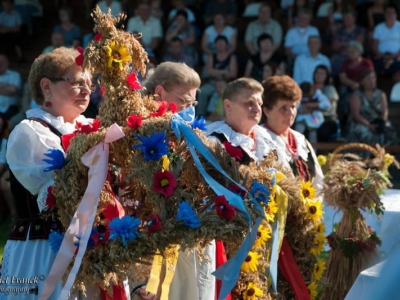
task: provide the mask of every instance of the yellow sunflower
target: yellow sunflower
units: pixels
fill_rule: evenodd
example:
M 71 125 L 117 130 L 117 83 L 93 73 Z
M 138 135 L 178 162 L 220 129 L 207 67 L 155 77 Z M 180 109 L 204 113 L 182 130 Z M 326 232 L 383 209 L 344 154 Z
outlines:
M 271 198 L 271 199 L 267 206 L 268 207 L 264 207 L 265 212 L 265 216 L 268 222 L 270 223 L 274 222 L 275 214 L 277 213 L 278 209 L 278 207 L 276 203 L 272 197 Z
M 311 233 L 316 234 L 322 234 L 320 233 L 324 234 L 325 232 L 325 224 L 322 222 L 315 224 L 313 228 L 311 229 Z
M 246 300 L 255 300 L 257 296 L 258 297 L 259 297 L 263 295 L 263 291 L 257 287 L 254 283 L 250 282 L 249 283 L 247 287 L 245 293 L 244 291 L 243 299 Z
M 111 68 L 116 65 L 121 71 L 123 68 L 123 62 L 128 62 L 128 64 L 132 60 L 128 50 L 127 49 L 124 44 L 119 44 L 114 41 L 112 41 L 110 45 L 105 47 L 107 51 L 108 59 L 108 67 Z
M 323 216 L 324 213 L 322 209 L 323 207 L 322 203 L 319 199 L 315 199 L 313 200 L 309 200 L 305 201 L 305 203 L 307 211 L 306 218 L 309 219 L 313 220 L 315 222 L 319 222 L 322 220 Z
M 317 159 L 320 166 L 323 167 L 326 163 L 327 159 L 326 156 L 322 155 L 318 155 Z
M 315 282 L 311 282 L 307 287 L 310 295 L 310 299 L 312 300 L 316 299 L 317 295 L 317 284 Z
M 257 271 L 258 261 L 258 259 L 262 257 L 262 255 L 255 252 L 250 251 L 248 254 L 247 258 L 246 258 L 241 267 L 241 270 L 247 273 L 249 272 L 253 272 Z
M 315 244 L 311 247 L 310 252 L 311 253 L 315 256 L 319 256 L 323 249 L 324 249 L 325 243 L 325 236 L 320 234 L 319 234 L 313 238 L 313 244 Z
M 265 247 L 267 240 L 271 238 L 271 229 L 267 226 L 260 225 L 258 229 L 257 237 L 254 244 L 255 247 L 260 248 Z
M 314 264 L 313 273 L 314 280 L 319 281 L 321 279 L 325 269 L 325 261 L 323 260 L 319 260 Z
M 310 181 L 304 181 L 303 179 L 301 186 L 300 195 L 302 200 L 304 201 L 307 199 L 312 199 L 316 197 L 316 190 L 312 185 Z

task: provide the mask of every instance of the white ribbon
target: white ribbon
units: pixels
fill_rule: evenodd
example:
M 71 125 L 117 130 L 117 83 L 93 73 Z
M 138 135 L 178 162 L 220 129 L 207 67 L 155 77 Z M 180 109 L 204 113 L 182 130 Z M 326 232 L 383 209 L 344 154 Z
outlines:
M 69 274 L 66 282 L 58 298 L 59 299 L 67 299 L 78 272 L 87 247 L 95 217 L 101 191 L 107 178 L 109 150 L 109 144 L 125 136 L 121 129 L 117 124 L 113 124 L 109 128 L 105 136 L 104 141 L 92 148 L 82 156 L 81 160 L 84 165 L 89 167 L 88 180 L 88 185 L 84 195 L 65 234 L 61 245 L 45 283 L 41 294 L 39 300 L 44 300 L 48 299 L 66 271 L 74 255 L 76 248 L 77 237 L 80 237 L 79 244 L 79 249 L 75 259 L 74 264 Z

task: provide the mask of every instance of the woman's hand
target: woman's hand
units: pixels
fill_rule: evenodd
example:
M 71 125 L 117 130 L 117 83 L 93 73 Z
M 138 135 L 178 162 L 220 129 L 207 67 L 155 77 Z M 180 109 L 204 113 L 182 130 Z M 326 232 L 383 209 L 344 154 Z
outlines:
M 155 295 L 151 293 L 147 292 L 146 291 L 146 287 L 142 287 L 141 289 L 140 287 L 139 293 L 140 297 L 145 300 L 155 300 Z

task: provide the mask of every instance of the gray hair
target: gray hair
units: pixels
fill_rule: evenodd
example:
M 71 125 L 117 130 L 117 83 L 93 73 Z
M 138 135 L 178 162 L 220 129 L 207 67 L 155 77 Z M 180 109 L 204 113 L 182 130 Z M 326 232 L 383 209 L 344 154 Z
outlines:
M 348 41 L 347 48 L 352 48 L 357 50 L 362 54 L 364 52 L 364 48 L 360 42 L 354 40 L 349 42 Z

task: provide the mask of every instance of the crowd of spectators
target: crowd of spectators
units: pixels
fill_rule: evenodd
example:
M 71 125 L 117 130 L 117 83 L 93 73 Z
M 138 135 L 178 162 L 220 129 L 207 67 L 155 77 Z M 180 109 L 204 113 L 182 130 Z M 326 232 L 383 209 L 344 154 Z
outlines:
M 388 91 L 381 91 L 382 97 L 369 96 L 362 81 L 371 70 L 375 76 L 369 84 L 380 91 L 377 78 L 384 78 L 393 85 L 400 81 L 400 25 L 397 6 L 388 0 L 355 0 L 351 1 L 337 0 L 326 1 L 310 0 L 253 1 L 211 0 L 196 1 L 190 0 L 140 0 L 136 1 L 122 0 L 83 0 L 87 19 L 96 3 L 104 13 L 109 11 L 115 16 L 124 11 L 127 15 L 125 22 L 120 24 L 121 28 L 138 36 L 150 58 L 149 69 L 164 61 L 183 62 L 198 71 L 202 79 L 202 85 L 197 96 L 197 113 L 212 121 L 222 118 L 219 101 L 224 85 L 241 76 L 251 77 L 261 82 L 271 75 L 289 74 L 302 87 L 304 95 L 295 127 L 307 135 L 311 142 L 342 139 L 357 140 L 361 136 L 350 132 L 354 122 L 363 126 L 373 135 L 378 135 L 378 123 L 390 128 L 388 117 Z M 32 27 L 31 13 L 40 0 L 2 0 L 2 11 L 0 15 L 0 51 L 13 46 L 17 61 L 24 61 L 24 49 L 21 39 L 21 27 L 26 27 L 29 35 Z M 53 2 L 58 8 L 58 21 L 48 39 L 51 44 L 42 51 L 46 53 L 60 46 L 85 47 L 93 37 L 92 28 L 82 28 L 75 21 L 72 1 L 61 0 Z M 7 56 L 2 56 L 0 61 L 6 68 L 0 75 L 0 83 L 14 87 L 0 90 L 0 99 L 9 99 L 0 103 L 0 110 L 14 125 L 22 118 L 21 107 L 29 107 L 29 91 L 25 91 L 19 75 L 8 69 Z M 375 102 L 374 121 L 363 115 L 366 101 Z M 93 102 L 88 114 L 94 116 L 102 97 L 98 91 L 92 94 Z M 385 144 L 398 143 L 394 135 L 385 135 L 385 131 L 375 139 Z

